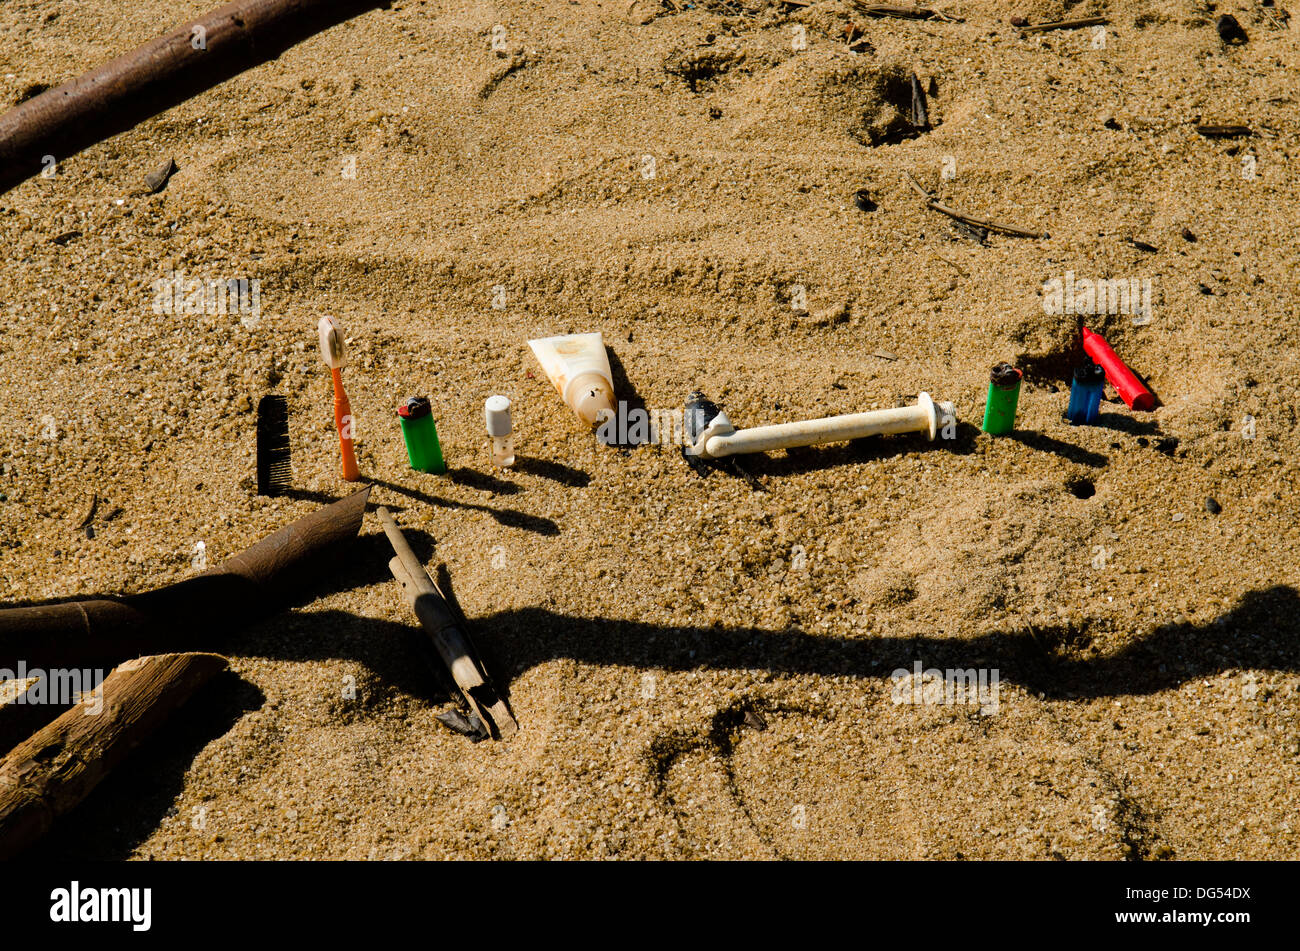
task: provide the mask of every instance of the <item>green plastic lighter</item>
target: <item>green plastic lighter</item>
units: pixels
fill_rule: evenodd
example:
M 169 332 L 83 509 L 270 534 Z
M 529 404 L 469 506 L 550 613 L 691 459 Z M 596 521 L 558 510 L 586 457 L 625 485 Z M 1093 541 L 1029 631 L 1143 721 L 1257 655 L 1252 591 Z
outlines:
M 984 432 L 994 435 L 1002 435 L 1010 432 L 1014 429 L 1018 400 L 1023 372 L 1007 363 L 1001 363 L 992 368 L 987 395 L 986 410 L 982 426 Z
M 411 467 L 416 470 L 436 474 L 446 473 L 446 468 L 432 415 L 428 397 L 411 397 L 398 408 L 399 419 Z

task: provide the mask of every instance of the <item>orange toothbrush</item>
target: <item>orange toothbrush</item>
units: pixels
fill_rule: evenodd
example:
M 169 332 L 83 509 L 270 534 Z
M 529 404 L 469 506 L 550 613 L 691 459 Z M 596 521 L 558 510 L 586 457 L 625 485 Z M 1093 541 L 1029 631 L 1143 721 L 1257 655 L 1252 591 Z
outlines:
M 350 481 L 360 481 L 360 476 L 354 453 L 353 440 L 354 422 L 349 402 L 341 380 L 341 368 L 345 362 L 342 331 L 334 318 L 326 316 L 320 319 L 318 326 L 321 353 L 324 360 L 331 370 L 333 386 L 335 423 L 339 434 L 343 479 Z

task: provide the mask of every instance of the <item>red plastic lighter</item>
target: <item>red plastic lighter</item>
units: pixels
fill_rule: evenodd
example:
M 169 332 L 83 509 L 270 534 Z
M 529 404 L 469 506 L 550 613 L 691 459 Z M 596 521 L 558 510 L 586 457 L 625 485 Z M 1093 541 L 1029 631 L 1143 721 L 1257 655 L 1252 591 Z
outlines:
M 1092 360 L 1104 368 L 1106 376 L 1124 401 L 1132 410 L 1149 411 L 1154 409 L 1155 402 L 1153 394 L 1143 385 L 1101 336 L 1083 327 L 1082 333 L 1083 347 Z

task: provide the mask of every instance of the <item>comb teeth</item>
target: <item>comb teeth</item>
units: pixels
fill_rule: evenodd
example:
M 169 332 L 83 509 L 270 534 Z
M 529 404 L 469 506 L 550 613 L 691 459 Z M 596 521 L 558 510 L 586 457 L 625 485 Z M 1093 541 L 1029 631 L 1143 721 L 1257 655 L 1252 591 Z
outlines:
M 262 397 L 258 404 L 256 461 L 257 467 L 257 489 L 259 496 L 277 496 L 290 487 L 292 477 L 288 425 L 288 410 L 286 398 L 281 395 L 271 394 Z

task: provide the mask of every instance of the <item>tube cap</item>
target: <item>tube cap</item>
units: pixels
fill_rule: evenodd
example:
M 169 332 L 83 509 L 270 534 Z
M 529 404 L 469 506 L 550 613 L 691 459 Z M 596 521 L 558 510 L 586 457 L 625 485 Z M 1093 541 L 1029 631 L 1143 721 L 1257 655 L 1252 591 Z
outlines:
M 589 371 L 578 375 L 566 385 L 564 397 L 580 418 L 589 425 L 594 426 L 601 421 L 600 411 L 614 412 L 613 392 L 609 384 L 600 373 Z
M 490 397 L 485 401 L 484 408 L 485 421 L 488 435 L 494 437 L 501 437 L 510 434 L 512 429 L 511 402 L 508 397 L 501 395 L 495 395 Z

